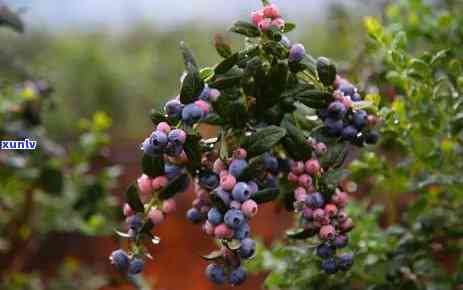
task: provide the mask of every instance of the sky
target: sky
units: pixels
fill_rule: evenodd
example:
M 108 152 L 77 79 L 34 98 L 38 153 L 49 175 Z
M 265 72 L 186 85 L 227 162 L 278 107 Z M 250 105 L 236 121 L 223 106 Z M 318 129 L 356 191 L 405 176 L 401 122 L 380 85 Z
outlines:
M 129 27 L 132 23 L 144 21 L 161 28 L 166 28 L 193 21 L 200 23 L 227 23 L 240 17 L 244 17 L 252 10 L 260 6 L 260 0 L 5 0 L 12 8 L 24 10 L 23 17 L 28 24 L 37 27 L 60 30 L 73 29 L 82 29 L 107 28 L 113 30 L 120 30 Z M 291 21 L 297 22 L 307 20 L 318 20 L 326 15 L 326 8 L 334 1 L 349 3 L 355 2 L 352 0 L 275 0 L 271 2 L 279 5 L 284 14 L 291 15 Z

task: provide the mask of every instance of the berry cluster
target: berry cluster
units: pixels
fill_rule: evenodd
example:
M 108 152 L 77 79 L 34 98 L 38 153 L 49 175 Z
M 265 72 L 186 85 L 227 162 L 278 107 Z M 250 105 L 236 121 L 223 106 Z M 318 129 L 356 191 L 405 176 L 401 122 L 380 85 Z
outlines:
M 279 8 L 274 4 L 269 4 L 258 10 L 251 13 L 251 19 L 254 24 L 263 32 L 267 31 L 272 27 L 274 27 L 281 31 L 285 26 L 285 22 L 282 18 L 280 14 Z
M 331 196 L 318 191 L 317 182 L 323 176 L 324 172 L 318 160 L 314 158 L 306 161 L 292 161 L 290 167 L 290 171 L 288 175 L 288 180 L 294 187 L 294 207 L 300 216 L 301 227 L 311 235 L 318 235 L 321 244 L 317 247 L 316 254 L 323 259 L 321 266 L 325 273 L 330 274 L 334 274 L 339 270 L 346 271 L 353 265 L 353 254 L 349 253 L 345 254 L 341 254 L 334 258 L 336 250 L 346 247 L 348 243 L 348 238 L 347 233 L 354 228 L 352 219 L 348 217 L 345 208 L 348 201 L 348 197 L 347 193 L 342 191 L 338 188 Z M 314 143 L 313 147 L 318 154 L 323 154 L 326 146 L 322 143 Z
M 361 102 L 362 99 L 356 87 L 349 82 L 338 75 L 334 83 L 335 90 L 333 94 L 334 100 L 326 109 L 320 110 L 319 114 L 323 121 L 328 134 L 334 137 L 340 137 L 344 140 L 358 146 L 362 146 L 365 144 L 376 144 L 379 137 L 377 132 L 371 129 L 377 124 L 377 118 L 373 115 L 369 115 L 365 110 L 359 109 L 355 109 L 355 104 Z
M 222 263 L 215 262 L 209 265 L 206 270 L 207 277 L 214 283 L 221 284 L 225 282 L 226 273 L 228 273 L 228 282 L 233 285 L 240 285 L 246 278 L 246 273 L 241 266 L 241 259 L 249 259 L 255 252 L 255 243 L 250 237 L 250 228 L 248 221 L 258 213 L 258 204 L 251 198 L 260 188 L 255 180 L 240 180 L 242 175 L 248 164 L 246 160 L 247 154 L 246 150 L 240 148 L 234 151 L 233 158 L 227 163 L 218 158 L 214 161 L 208 156 L 203 157 L 203 172 L 199 174 L 197 182 L 196 197 L 193 203 L 193 207 L 187 213 L 187 218 L 194 223 L 204 222 L 203 229 L 205 233 L 212 236 L 223 244 L 219 257 Z M 239 246 L 233 249 L 227 247 L 231 241 L 238 241 Z

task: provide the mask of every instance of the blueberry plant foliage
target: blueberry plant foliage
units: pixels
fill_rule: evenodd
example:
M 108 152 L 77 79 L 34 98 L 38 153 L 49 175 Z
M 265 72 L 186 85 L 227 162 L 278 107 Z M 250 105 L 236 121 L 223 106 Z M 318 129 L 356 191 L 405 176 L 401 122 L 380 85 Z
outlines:
M 49 133 L 44 121 L 54 105 L 52 93 L 53 89 L 46 81 L 33 79 L 31 72 L 16 59 L 7 60 L 2 58 L 0 62 L 2 66 L 2 77 L 0 81 L 0 140 L 24 140 L 37 141 L 36 150 L 0 150 L 0 254 L 2 262 L 0 289 L 40 289 L 34 281 L 41 281 L 41 273 L 30 274 L 25 271 L 26 264 L 35 257 L 48 233 L 80 233 L 86 235 L 98 235 L 106 232 L 117 217 L 115 198 L 108 194 L 120 172 L 119 166 L 109 166 L 105 150 L 111 141 L 107 132 L 112 120 L 105 114 L 101 112 L 94 114 L 92 119 L 82 119 L 79 125 L 81 133 L 69 146 L 63 146 L 55 142 Z M 9 26 L 18 31 L 24 29 L 19 17 L 0 2 L 0 27 Z M 13 69 L 8 68 L 8 72 L 3 71 L 4 61 L 12 61 L 16 63 Z M 94 168 L 95 161 L 100 165 L 99 169 Z M 78 268 L 70 271 L 79 275 Z
M 307 52 L 302 44 L 292 42 L 284 35 L 296 27 L 283 19 L 277 6 L 263 0 L 263 8 L 253 12 L 250 21 L 236 21 L 229 30 L 245 37 L 245 44 L 240 50 L 234 51 L 222 37 L 215 38 L 215 47 L 224 60 L 212 67 L 200 67 L 189 49 L 182 42 L 181 47 L 186 70 L 182 77 L 178 96 L 167 102 L 164 108 L 151 111 L 151 117 L 155 130 L 140 144 L 143 155 L 141 163 L 143 175 L 127 190 L 124 211 L 127 221 L 127 231 L 117 233 L 130 241 L 128 250 L 118 249 L 111 254 L 110 259 L 117 269 L 131 277 L 143 271 L 145 257 L 150 257 L 145 241 L 159 242 L 153 231 L 175 207 L 174 196 L 186 190 L 192 182 L 196 197 L 186 217 L 193 223 L 202 223 L 202 230 L 217 241 L 218 249 L 204 256 L 210 263 L 204 273 L 215 284 L 241 285 L 247 277 L 243 262 L 255 256 L 256 242 L 252 238 L 248 221 L 257 214 L 259 204 L 275 201 L 282 204 L 298 217 L 297 228 L 287 233 L 290 240 L 308 241 L 312 259 L 319 265 L 319 271 L 325 275 L 348 271 L 353 265 L 353 253 L 344 250 L 349 240 L 348 233 L 355 225 L 345 210 L 350 186 L 340 185 L 347 172 L 343 166 L 350 149 L 378 142 L 378 134 L 375 130 L 377 103 L 363 96 L 354 85 L 337 74 L 336 66 L 324 56 L 316 59 Z M 216 135 L 206 137 L 202 134 L 204 124 L 215 126 Z
M 375 195 L 365 196 L 365 202 L 353 202 L 349 208 L 350 215 L 357 218 L 356 229 L 352 232 L 350 246 L 356 254 L 356 263 L 349 273 L 331 279 L 318 273 L 310 255 L 306 255 L 306 246 L 296 244 L 286 245 L 279 243 L 270 250 L 261 249 L 253 269 L 272 270 L 266 281 L 266 287 L 273 289 L 460 289 L 463 283 L 462 224 L 460 217 L 463 212 L 462 161 L 462 61 L 463 24 L 461 15 L 463 8 L 461 1 L 392 1 L 385 7 L 384 24 L 376 18 L 367 17 L 364 22 L 368 38 L 362 58 L 353 64 L 353 70 L 362 70 L 361 75 L 369 76 L 364 81 L 367 88 L 371 89 L 370 99 L 383 105 L 377 114 L 384 123 L 381 127 L 381 139 L 375 152 L 363 152 L 349 167 L 352 179 L 363 184 L 362 188 Z M 372 202 L 377 203 L 372 209 L 367 205 Z

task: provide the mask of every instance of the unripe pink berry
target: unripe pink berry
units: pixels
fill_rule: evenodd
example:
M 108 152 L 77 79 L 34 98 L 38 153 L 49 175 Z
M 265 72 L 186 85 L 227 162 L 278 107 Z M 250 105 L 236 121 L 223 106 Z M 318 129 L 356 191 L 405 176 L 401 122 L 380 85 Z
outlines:
M 339 87 L 341 84 L 343 80 L 343 79 L 340 75 L 336 75 L 336 78 L 333 84 L 336 89 L 339 88 Z
M 306 173 L 307 173 L 313 176 L 318 175 L 320 172 L 320 165 L 318 161 L 319 160 L 311 159 L 305 163 L 305 169 Z
M 277 18 L 272 21 L 272 25 L 276 27 L 280 30 L 282 30 L 283 29 L 285 25 L 285 21 L 281 18 Z
M 164 221 L 164 217 L 163 213 L 159 209 L 153 208 L 149 211 L 148 216 L 148 217 L 154 225 L 158 225 L 162 223 Z
M 230 174 L 228 172 L 227 170 L 223 170 L 219 173 L 219 177 L 221 178 Z
M 263 19 L 263 20 L 259 22 L 258 26 L 260 30 L 264 32 L 268 31 L 271 25 L 271 20 L 267 18 Z
M 326 153 L 327 151 L 327 146 L 323 143 L 317 143 L 315 146 L 315 150 L 317 154 L 321 155 Z
M 220 174 L 224 169 L 225 171 L 225 166 L 224 162 L 220 159 L 216 159 L 213 165 L 213 172 L 217 174 Z
M 215 227 L 214 232 L 215 237 L 219 239 L 221 239 L 232 238 L 234 234 L 233 230 L 223 223 Z
M 263 9 L 263 16 L 266 17 L 274 19 L 280 17 L 280 15 L 279 8 L 274 4 L 269 4 L 271 5 L 266 5 Z
M 167 214 L 174 212 L 176 208 L 176 203 L 174 199 L 168 199 L 164 201 L 163 202 L 162 207 L 162 211 Z
M 195 191 L 196 195 L 196 197 L 202 200 L 207 200 L 209 196 L 209 192 L 203 188 L 200 188 Z
M 296 175 L 300 175 L 304 173 L 304 163 L 301 161 L 294 161 L 291 167 L 291 172 L 295 174 Z
M 171 129 L 170 125 L 166 122 L 161 122 L 157 125 L 156 130 L 164 132 L 166 134 L 168 134 L 169 133 Z
M 321 222 L 325 216 L 325 211 L 322 209 L 319 208 L 313 211 L 313 219 L 316 221 Z
M 325 207 L 325 214 L 326 212 L 327 216 L 332 217 L 336 215 L 337 213 L 337 209 L 336 205 L 332 204 L 326 204 Z
M 294 190 L 294 196 L 296 201 L 304 202 L 305 201 L 307 197 L 307 193 L 305 189 L 303 187 L 299 187 Z
M 323 225 L 327 225 L 331 224 L 331 219 L 329 217 L 325 215 L 325 217 L 324 217 L 320 220 L 320 224 Z
M 303 215 L 305 219 L 309 219 L 309 220 L 313 218 L 313 210 L 311 208 L 305 207 L 303 210 Z
M 256 215 L 258 211 L 258 206 L 256 202 L 254 200 L 250 199 L 249 199 L 242 204 L 241 209 L 245 216 L 249 218 L 250 218 Z
M 348 215 L 346 211 L 342 210 L 340 210 L 337 215 L 337 218 L 340 223 L 341 223 L 347 220 L 348 219 Z
M 335 234 L 336 234 L 335 228 L 331 225 L 323 225 L 320 229 L 319 235 L 322 240 L 331 240 L 335 238 Z
M 233 157 L 236 159 L 242 159 L 242 160 L 246 159 L 247 155 L 247 151 L 246 150 L 242 148 L 240 148 L 236 149 L 233 153 Z
M 348 194 L 345 192 L 338 192 L 334 194 L 332 198 L 332 202 L 338 206 L 339 208 L 343 208 L 347 205 L 348 201 Z
M 311 186 L 309 185 L 312 185 L 312 179 L 309 175 L 305 174 L 301 174 L 303 175 L 300 175 L 298 181 L 300 186 L 307 188 Z
M 219 90 L 215 89 L 210 89 L 209 92 L 209 100 L 212 102 L 218 101 L 216 100 L 221 96 L 221 92 Z
M 232 202 L 231 200 L 230 207 L 230 208 L 235 209 L 240 209 L 241 207 L 241 203 L 237 201 L 233 200 Z
M 263 20 L 264 16 L 262 9 L 257 11 L 253 11 L 251 14 L 251 19 L 254 25 L 258 26 L 261 21 Z
M 128 203 L 125 203 L 123 207 L 123 213 L 125 217 L 133 216 L 134 212 Z
M 139 177 L 137 181 L 138 187 L 141 193 L 146 196 L 152 194 L 153 190 L 152 185 L 152 179 L 146 175 L 144 173 L 143 175 Z
M 215 227 L 208 221 L 206 221 L 203 226 L 203 228 L 204 232 L 208 235 L 214 235 L 214 231 Z
M 236 178 L 232 175 L 226 175 L 222 177 L 221 176 L 220 182 L 221 186 L 224 190 L 229 191 L 233 190 L 234 187 L 236 183 Z
M 159 190 L 163 188 L 168 184 L 168 180 L 166 176 L 158 176 L 152 180 L 152 189 L 155 191 Z
M 205 113 L 208 113 L 209 111 L 209 104 L 206 102 L 202 100 L 198 100 L 194 103 Z
M 339 226 L 341 232 L 347 232 L 351 231 L 354 227 L 354 226 L 353 222 L 351 218 L 347 218 L 344 222 L 342 222 Z
M 292 183 L 297 183 L 299 179 L 299 177 L 295 174 L 292 172 L 291 171 L 288 175 L 288 181 Z

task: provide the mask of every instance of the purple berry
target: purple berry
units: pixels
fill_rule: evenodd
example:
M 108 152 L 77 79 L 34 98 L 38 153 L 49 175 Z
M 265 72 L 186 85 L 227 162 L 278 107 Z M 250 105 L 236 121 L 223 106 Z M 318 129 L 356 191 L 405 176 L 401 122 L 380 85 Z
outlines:
M 344 95 L 345 96 L 353 96 L 356 92 L 356 90 L 354 86 L 348 83 L 343 83 L 339 86 L 338 90 L 342 92 Z
M 364 141 L 365 139 L 365 143 L 374 145 L 375 144 L 378 142 L 379 136 L 377 132 L 373 131 L 366 133 L 365 136 Z
M 246 279 L 247 275 L 245 269 L 241 266 L 233 270 L 229 273 L 229 283 L 234 286 L 238 286 L 242 284 Z
M 324 244 L 321 244 L 317 247 L 316 252 L 317 256 L 324 259 L 328 258 L 334 255 L 335 251 L 335 247 L 327 243 L 322 243 Z
M 315 208 L 321 208 L 324 206 L 325 200 L 322 194 L 318 192 L 314 192 L 316 193 L 309 194 L 306 200 L 306 204 L 310 207 Z
M 226 225 L 232 229 L 238 229 L 242 225 L 245 220 L 245 218 L 243 214 L 240 210 L 235 209 L 231 209 L 227 211 L 224 217 L 224 221 Z
M 199 210 L 195 208 L 192 208 L 188 210 L 186 216 L 187 214 L 187 219 L 191 221 L 193 223 L 197 223 L 201 222 L 202 218 L 202 216 Z
M 330 118 L 326 118 L 324 123 L 328 134 L 332 136 L 339 136 L 341 133 L 343 129 L 344 125 L 342 120 L 335 120 Z
M 321 266 L 323 270 L 326 274 L 334 274 L 338 271 L 337 266 L 336 260 L 333 258 L 329 258 L 322 261 Z
M 346 254 L 342 254 L 337 257 L 337 266 L 339 270 L 344 271 L 348 271 L 352 266 L 354 261 L 353 260 L 353 254 L 351 253 L 344 253 Z
M 250 228 L 249 226 L 245 221 L 239 228 L 235 230 L 234 238 L 238 240 L 242 240 L 249 237 L 250 235 Z
M 129 258 L 126 252 L 120 249 L 117 250 L 112 252 L 110 256 L 111 265 L 112 263 L 116 268 L 119 271 L 124 272 L 128 270 L 129 266 Z
M 337 248 L 343 248 L 347 246 L 348 242 L 348 236 L 346 235 L 341 235 L 343 234 L 336 236 L 334 243 L 334 244 L 336 247 Z
M 360 130 L 367 124 L 368 116 L 368 115 L 365 111 L 361 110 L 354 112 L 353 118 L 352 120 L 355 127 Z
M 358 132 L 356 128 L 353 126 L 348 126 L 343 129 L 342 134 L 343 139 L 348 140 L 346 141 L 351 141 L 355 140 L 356 136 Z
M 338 101 L 335 101 L 330 104 L 328 108 L 328 117 L 333 119 L 336 120 L 340 120 L 344 118 L 347 112 L 347 110 L 344 104 Z
M 165 111 L 169 118 L 172 118 L 179 119 L 182 115 L 183 106 L 179 101 L 175 100 L 170 100 L 165 106 Z
M 251 195 L 251 192 L 247 184 L 243 182 L 238 182 L 234 187 L 232 192 L 232 196 L 234 200 L 241 202 L 243 202 L 249 199 Z
M 165 152 L 168 156 L 175 157 L 179 156 L 183 151 L 183 146 L 184 145 L 173 142 L 171 142 L 169 141 L 165 149 Z
M 248 238 L 241 240 L 241 245 L 238 251 L 239 254 L 241 258 L 246 259 L 247 259 L 253 256 L 255 252 L 256 248 L 256 244 L 255 241 L 249 238 Z
M 351 94 L 351 99 L 353 102 L 357 102 L 362 101 L 362 99 L 360 95 L 361 94 L 356 93 L 352 95 Z
M 264 156 L 264 162 L 266 169 L 270 172 L 275 174 L 278 173 L 279 166 L 277 158 L 270 154 L 271 153 L 266 153 Z
M 182 119 L 184 123 L 191 126 L 192 125 L 198 122 L 204 117 L 204 113 L 202 109 L 198 106 L 193 103 L 186 106 L 185 107 L 182 112 Z
M 200 100 L 209 101 L 209 93 L 211 89 L 209 88 L 207 84 L 206 84 L 203 89 L 203 90 L 200 95 L 199 98 Z
M 212 172 L 203 172 L 199 177 L 199 182 L 198 180 L 199 185 L 206 189 L 211 190 L 219 186 L 220 181 L 218 175 Z
M 208 213 L 208 221 L 213 225 L 218 225 L 222 223 L 223 217 L 220 211 L 216 208 L 211 208 Z
M 289 61 L 294 62 L 298 62 L 302 60 L 304 58 L 305 54 L 305 47 L 301 44 L 293 44 L 290 49 L 289 54 Z
M 184 131 L 180 129 L 175 129 L 170 131 L 167 137 L 169 142 L 173 142 L 179 144 L 184 144 L 186 140 L 186 136 L 187 138 L 185 131 Z
M 143 226 L 143 222 L 142 218 L 138 215 L 135 215 L 128 218 L 127 221 L 129 225 L 129 229 L 131 229 L 136 231 L 142 227 Z
M 129 274 L 134 275 L 138 274 L 142 272 L 144 268 L 144 262 L 142 259 L 138 258 L 134 258 L 130 263 L 130 265 L 128 271 Z
M 217 264 L 213 263 L 214 264 L 209 264 L 206 269 L 205 273 L 208 279 L 212 282 L 219 285 L 224 284 L 225 280 L 225 271 L 223 267 Z
M 221 199 L 225 206 L 229 207 L 231 200 L 230 193 L 221 188 L 218 188 L 214 190 L 214 194 Z
M 182 173 L 183 169 L 183 167 L 178 166 L 174 164 L 168 163 L 166 163 L 164 167 L 166 177 L 170 180 L 178 176 Z
M 238 159 L 236 159 L 232 161 L 229 167 L 229 173 L 235 177 L 238 178 L 247 166 L 248 165 L 246 161 L 244 160 Z

